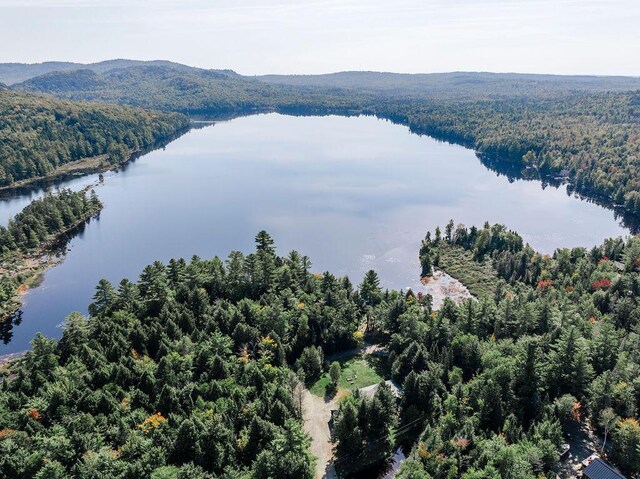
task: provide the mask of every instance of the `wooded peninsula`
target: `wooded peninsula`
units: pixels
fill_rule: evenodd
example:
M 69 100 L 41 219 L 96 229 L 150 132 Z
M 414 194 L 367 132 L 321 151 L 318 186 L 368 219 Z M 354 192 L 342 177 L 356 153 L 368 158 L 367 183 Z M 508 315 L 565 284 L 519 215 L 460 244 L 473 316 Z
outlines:
M 20 305 L 20 297 L 32 283 L 36 281 L 46 268 L 59 260 L 65 254 L 61 250 L 66 245 L 66 241 L 80 228 L 102 209 L 102 204 L 93 190 L 90 195 L 86 191 L 76 192 L 64 189 L 54 194 L 49 193 L 39 199 L 35 200 L 9 221 L 7 226 L 0 226 L 0 321 L 9 321 Z

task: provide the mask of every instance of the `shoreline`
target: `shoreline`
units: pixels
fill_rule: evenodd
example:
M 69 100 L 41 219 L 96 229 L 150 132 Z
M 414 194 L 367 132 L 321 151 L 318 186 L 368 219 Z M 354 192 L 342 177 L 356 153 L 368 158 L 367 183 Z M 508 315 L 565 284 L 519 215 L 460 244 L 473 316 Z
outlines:
M 29 190 L 39 187 L 46 187 L 59 181 L 63 181 L 70 178 L 86 176 L 92 174 L 115 171 L 142 156 L 150 152 L 165 146 L 197 126 L 190 124 L 185 128 L 181 129 L 172 134 L 157 140 L 151 146 L 134 150 L 130 150 L 124 160 L 118 163 L 111 164 L 106 161 L 109 155 L 105 154 L 92 157 L 82 158 L 78 160 L 61 165 L 46 175 L 19 180 L 8 185 L 0 186 L 0 197 L 10 198 L 15 194 L 20 194 L 22 190 Z
M 12 279 L 23 277 L 11 298 L 7 299 L 5 306 L 0 312 L 0 324 L 11 320 L 23 304 L 22 298 L 32 286 L 37 285 L 47 270 L 63 261 L 67 252 L 65 248 L 60 248 L 63 240 L 66 247 L 72 233 L 93 218 L 99 216 L 102 206 L 71 225 L 31 251 L 14 251 L 0 258 L 0 276 Z M 191 122 L 188 126 L 155 141 L 153 145 L 149 147 L 130 151 L 124 160 L 116 164 L 108 164 L 106 154 L 81 159 L 62 165 L 45 176 L 25 179 L 0 187 L 0 197 L 11 198 L 39 187 L 45 188 L 65 179 L 118 170 L 141 156 L 165 146 L 186 133 L 195 127 Z M 81 190 L 86 193 L 96 185 L 88 185 Z
M 47 183 L 73 176 L 83 176 L 95 173 L 109 171 L 109 167 L 122 165 L 130 160 L 126 160 L 118 165 L 110 165 L 102 163 L 106 160 L 107 155 L 100 155 L 98 156 L 85 158 L 68 163 L 57 168 L 47 175 L 20 180 L 9 185 L 0 186 L 0 193 L 9 192 L 32 186 L 39 183 Z M 134 157 L 132 152 L 130 158 Z
M 66 255 L 66 246 L 71 234 L 94 218 L 98 217 L 102 207 L 101 206 L 86 215 L 33 250 L 25 252 L 17 251 L 10 254 L 6 257 L 0 259 L 3 264 L 1 272 L 2 276 L 12 279 L 25 275 L 23 279 L 17 287 L 12 297 L 7 300 L 5 311 L 0 312 L 0 323 L 10 321 L 23 304 L 23 297 L 33 285 L 37 285 L 47 270 L 63 261 Z M 14 267 L 10 270 L 6 270 L 4 265 L 6 261 L 9 268 Z M 86 187 L 83 191 L 87 191 L 91 187 Z M 60 243 L 64 242 L 64 246 Z
M 23 358 L 29 351 L 30 350 L 26 350 L 24 351 L 23 351 L 11 353 L 4 355 L 0 355 L 0 369 L 5 366 L 14 361 Z

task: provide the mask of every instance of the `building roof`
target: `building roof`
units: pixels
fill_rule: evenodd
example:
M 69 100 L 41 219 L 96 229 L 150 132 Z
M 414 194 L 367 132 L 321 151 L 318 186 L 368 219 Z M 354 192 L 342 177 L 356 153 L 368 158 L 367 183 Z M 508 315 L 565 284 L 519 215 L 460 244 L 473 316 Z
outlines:
M 583 476 L 590 479 L 624 479 L 626 478 L 606 462 L 600 458 L 596 458 L 587 466 L 583 472 Z
M 380 383 L 369 386 L 358 389 L 363 397 L 372 398 L 375 394 L 379 387 Z M 386 383 L 390 388 L 393 395 L 397 398 L 399 398 L 401 394 L 401 387 L 397 385 L 393 380 L 387 380 Z

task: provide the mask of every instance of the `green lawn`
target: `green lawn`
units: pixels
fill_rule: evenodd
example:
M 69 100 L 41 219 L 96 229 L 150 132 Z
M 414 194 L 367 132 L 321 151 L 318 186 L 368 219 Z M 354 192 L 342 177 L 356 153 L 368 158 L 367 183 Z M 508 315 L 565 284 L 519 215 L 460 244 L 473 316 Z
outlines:
M 338 387 L 344 389 L 353 390 L 372 385 L 378 383 L 383 380 L 384 368 L 384 359 L 371 355 L 364 358 L 359 356 L 347 358 L 338 359 L 342 369 L 340 378 L 338 382 Z M 309 389 L 311 393 L 317 396 L 324 397 L 327 385 L 331 382 L 327 372 Z M 351 377 L 353 381 L 347 381 L 347 377 Z

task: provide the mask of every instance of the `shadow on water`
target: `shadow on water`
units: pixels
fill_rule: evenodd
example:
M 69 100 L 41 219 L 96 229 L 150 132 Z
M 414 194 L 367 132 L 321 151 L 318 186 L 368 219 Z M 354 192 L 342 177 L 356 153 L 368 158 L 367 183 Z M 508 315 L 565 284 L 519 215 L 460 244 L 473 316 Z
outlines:
M 380 119 L 409 128 L 410 132 L 419 136 L 428 136 L 438 141 L 456 145 L 460 145 L 475 152 L 476 156 L 485 167 L 500 176 L 506 177 L 510 183 L 519 180 L 540 182 L 543 190 L 549 186 L 557 188 L 567 185 L 567 195 L 576 197 L 587 202 L 592 203 L 613 211 L 615 220 L 620 221 L 623 227 L 629 229 L 632 234 L 640 234 L 640 216 L 631 212 L 621 205 L 614 204 L 610 199 L 603 197 L 586 186 L 582 185 L 578 186 L 569 182 L 568 174 L 564 170 L 560 172 L 547 169 L 540 169 L 522 164 L 522 159 L 524 152 L 512 155 L 493 153 L 482 153 L 477 151 L 473 142 L 463 136 L 444 133 L 436 128 L 412 125 L 408 118 L 404 116 L 371 111 L 365 109 L 359 113 L 365 116 L 373 116 Z M 357 112 L 345 116 L 358 116 Z
M 19 309 L 16 313 L 9 318 L 3 321 L 0 321 L 0 339 L 5 345 L 9 344 L 13 336 L 13 328 L 19 326 L 22 321 L 23 312 Z
M 476 153 L 477 157 L 484 166 L 498 175 L 506 177 L 510 183 L 519 180 L 540 182 L 543 190 L 550 186 L 556 188 L 566 185 L 568 196 L 574 196 L 579 199 L 613 211 L 615 219 L 621 222 L 624 227 L 629 229 L 632 234 L 640 234 L 640 217 L 631 213 L 622 206 L 614 204 L 609 200 L 600 196 L 586 188 L 579 189 L 573 184 L 569 182 L 567 177 L 553 172 L 541 170 L 534 167 L 524 166 L 493 156 Z

